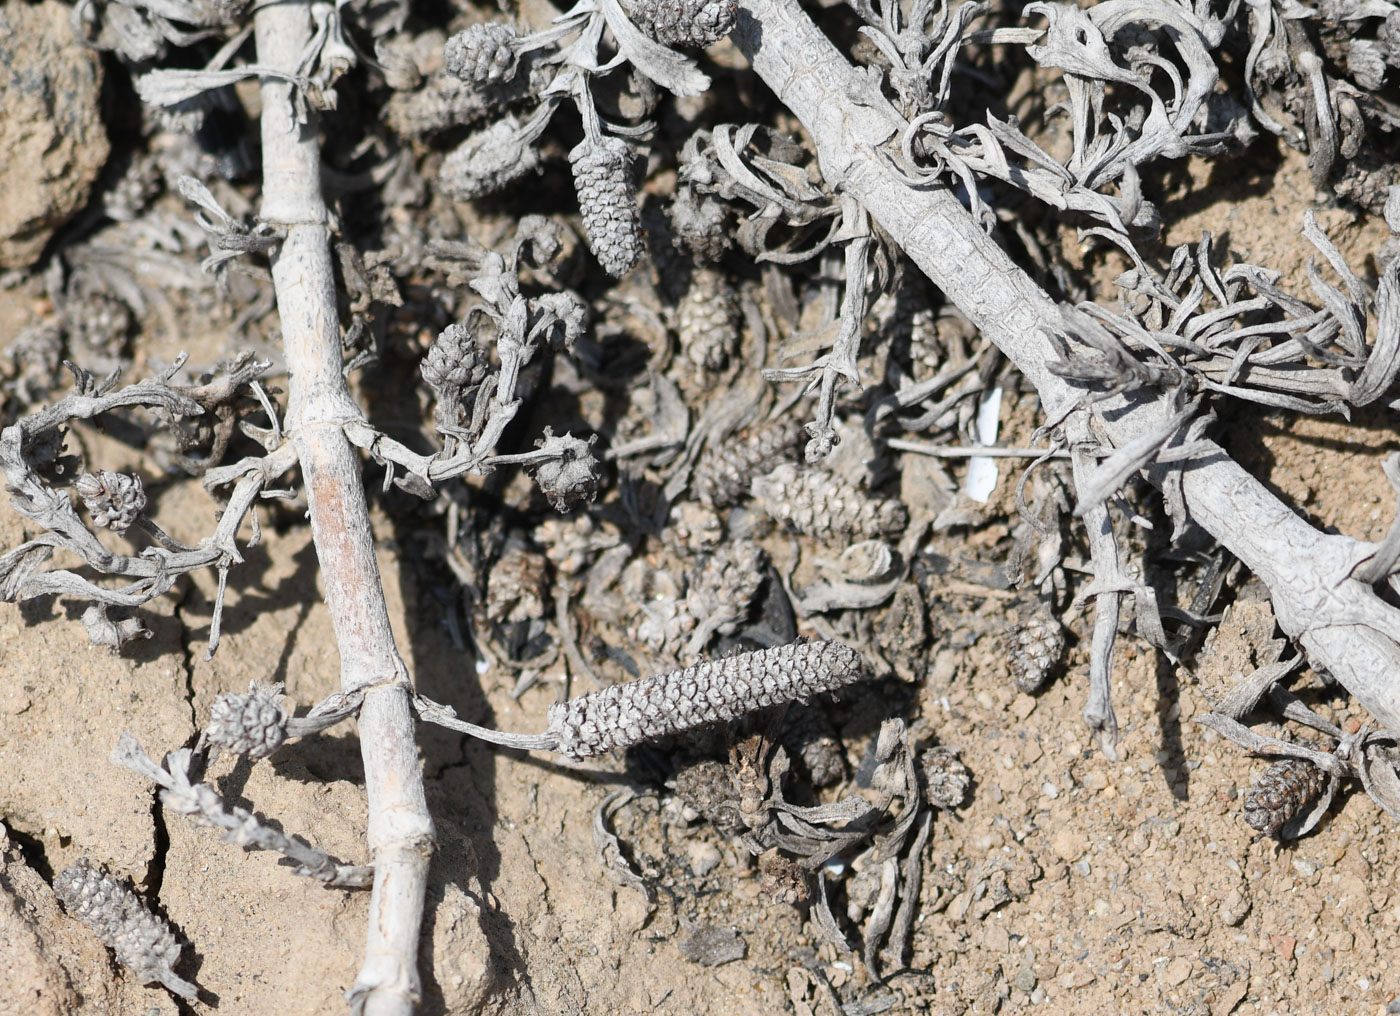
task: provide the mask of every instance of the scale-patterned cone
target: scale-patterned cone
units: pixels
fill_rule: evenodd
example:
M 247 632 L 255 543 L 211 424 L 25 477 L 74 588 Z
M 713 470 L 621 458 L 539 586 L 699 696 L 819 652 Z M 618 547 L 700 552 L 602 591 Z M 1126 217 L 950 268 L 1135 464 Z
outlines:
M 1310 761 L 1299 758 L 1285 758 L 1273 764 L 1260 776 L 1247 795 L 1243 807 L 1244 818 L 1252 828 L 1276 837 L 1283 827 L 1323 793 L 1328 783 L 1328 774 Z
M 497 22 L 472 25 L 447 41 L 444 54 L 446 71 L 461 80 L 482 85 L 502 84 L 514 77 L 518 67 L 517 34 L 512 26 Z
M 558 739 L 557 751 L 571 758 L 582 759 L 705 725 L 731 720 L 757 709 L 801 699 L 842 687 L 866 676 L 863 661 L 856 651 L 835 641 L 790 645 L 698 663 L 686 669 L 617 685 L 550 707 L 548 734 Z
M 624 5 L 630 17 L 643 32 L 662 45 L 701 48 L 709 46 L 730 34 L 737 22 L 737 6 L 733 0 L 624 0 Z
M 800 422 L 790 415 L 779 420 L 760 423 L 744 431 L 733 440 L 707 446 L 696 467 L 692 484 L 699 497 L 716 508 L 723 508 L 735 504 L 748 494 L 750 484 L 754 476 L 765 474 L 793 456 L 801 444 L 803 430 Z
M 592 251 L 599 262 L 612 276 L 621 277 L 637 263 L 642 249 L 640 222 L 631 170 L 631 156 L 627 145 L 619 138 L 604 135 L 595 142 L 587 138 L 572 150 L 569 157 L 581 214 Z
M 206 732 L 207 739 L 214 744 L 240 754 L 246 754 L 255 759 L 269 757 L 285 742 L 289 715 L 281 703 L 280 686 L 268 688 L 253 681 L 247 694 L 222 693 L 217 696 L 211 710 L 211 717 Z
M 197 998 L 197 987 L 173 974 L 173 966 L 180 958 L 180 948 L 168 926 L 148 909 L 132 889 L 108 875 L 85 857 L 58 874 L 54 881 L 54 891 L 69 914 L 89 926 L 104 944 L 113 950 L 118 960 L 144 982 L 158 981 L 170 990 L 192 1001 Z
M 797 532 L 820 538 L 835 536 L 873 537 L 897 534 L 906 527 L 908 519 L 907 508 L 897 500 L 874 496 L 821 469 L 803 469 L 789 462 L 778 466 L 765 476 L 753 480 L 750 491 L 761 508 L 773 518 Z

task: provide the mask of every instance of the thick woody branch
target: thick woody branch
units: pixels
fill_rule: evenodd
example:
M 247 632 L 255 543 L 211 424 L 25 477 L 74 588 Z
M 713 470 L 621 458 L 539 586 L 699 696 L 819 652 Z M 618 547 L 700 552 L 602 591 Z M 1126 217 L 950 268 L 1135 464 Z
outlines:
M 297 123 L 295 88 L 284 78 L 264 77 L 261 84 L 264 175 L 262 219 L 286 233 L 272 264 L 290 383 L 287 428 L 298 453 L 308 493 L 311 525 L 341 659 L 341 691 L 365 693 L 358 720 L 369 808 L 368 837 L 374 875 L 365 960 L 351 992 L 352 1011 L 378 1015 L 411 1013 L 420 993 L 417 958 L 427 871 L 435 835 L 424 797 L 411 712 L 409 676 L 393 639 L 378 569 L 357 454 L 346 438 L 342 425 L 361 416 L 344 383 L 332 266 L 329 217 L 320 188 L 321 159 L 314 123 Z M 254 24 L 260 64 L 295 73 L 314 34 L 310 3 L 289 2 L 259 7 Z
M 910 187 L 893 170 L 889 151 L 904 121 L 882 96 L 877 82 L 853 68 L 793 0 L 740 0 L 740 21 L 733 38 L 758 73 L 812 135 L 827 183 L 859 200 L 883 229 L 980 329 L 997 344 L 1037 388 L 1049 417 L 1059 420 L 1079 401 L 1079 393 L 1049 369 L 1056 354 L 1042 329 L 1061 318 L 1058 307 L 980 227 L 946 187 Z M 1145 472 L 1162 489 L 1175 516 L 1193 519 L 1251 568 L 1270 589 L 1279 622 L 1387 728 L 1400 726 L 1400 611 L 1382 601 L 1372 586 L 1352 576 L 1375 547 L 1347 537 L 1320 534 L 1215 445 L 1202 441 L 1189 461 L 1149 466 Z M 1167 399 L 1140 392 L 1102 401 L 1091 409 L 1095 430 L 1118 448 L 1163 425 L 1173 411 Z

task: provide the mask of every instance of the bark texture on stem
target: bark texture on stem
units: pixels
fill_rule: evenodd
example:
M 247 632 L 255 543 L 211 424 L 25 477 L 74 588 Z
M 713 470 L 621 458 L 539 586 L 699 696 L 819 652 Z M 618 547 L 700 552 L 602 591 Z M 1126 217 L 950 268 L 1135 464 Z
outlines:
M 344 434 L 344 423 L 362 418 L 345 385 L 330 242 L 330 223 L 320 184 L 321 161 L 315 123 L 297 124 L 292 86 L 284 80 L 261 81 L 264 181 L 261 217 L 287 234 L 271 262 L 290 380 L 287 430 L 298 454 L 308 495 L 312 531 L 341 659 L 341 690 L 365 690 L 359 725 L 369 811 L 368 841 L 375 872 L 364 962 L 351 993 L 352 1011 L 370 1014 L 409 1014 L 420 996 L 417 959 L 427 872 L 435 834 L 424 796 L 412 715 L 408 674 L 393 638 L 379 572 L 357 454 Z M 261 7 L 256 14 L 255 33 L 260 63 L 295 73 L 314 34 L 310 3 L 287 2 Z
M 940 289 L 1015 363 L 1036 387 L 1048 414 L 1054 419 L 1080 395 L 1048 368 L 1056 354 L 1041 329 L 1060 318 L 1058 307 L 976 223 L 970 214 L 945 187 L 911 188 L 893 171 L 888 143 L 904 124 L 870 76 L 852 67 L 793 0 L 739 0 L 740 22 L 732 38 L 757 72 L 812 135 L 823 172 L 831 187 L 853 195 Z M 1280 623 L 1387 728 L 1400 729 L 1400 613 L 1382 600 L 1372 587 L 1351 577 L 1374 546 L 1343 536 L 1324 535 L 1313 528 L 1217 447 L 1181 464 L 1152 466 L 1145 472 L 1154 483 L 1174 488 L 1188 516 L 1238 556 L 1269 587 Z M 1141 394 L 1104 401 L 1093 408 L 1095 430 L 1118 447 L 1163 424 L 1173 411 L 1165 399 Z

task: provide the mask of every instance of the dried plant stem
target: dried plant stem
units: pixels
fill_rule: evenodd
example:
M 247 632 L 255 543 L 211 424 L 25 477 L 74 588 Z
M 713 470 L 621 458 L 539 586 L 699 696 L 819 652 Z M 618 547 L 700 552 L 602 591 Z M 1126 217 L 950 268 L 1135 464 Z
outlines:
M 1056 305 L 977 224 L 946 187 L 911 188 L 893 169 L 889 143 L 904 122 L 870 79 L 856 72 L 793 0 L 739 0 L 739 23 L 733 39 L 758 73 L 814 138 L 821 168 L 830 186 L 854 196 L 939 288 L 993 341 L 1037 388 L 1050 419 L 1062 419 L 1081 395 L 1048 368 L 1057 355 L 1042 329 L 1061 317 Z M 1163 489 L 1175 517 L 1193 519 L 1242 560 L 1269 587 L 1280 625 L 1292 635 L 1386 727 L 1400 728 L 1400 684 L 1392 676 L 1400 670 L 1400 612 L 1382 601 L 1371 586 L 1352 575 L 1374 549 L 1373 545 L 1316 531 L 1215 445 L 1199 441 L 1190 460 L 1147 466 L 1148 477 Z M 1092 408 L 1094 430 L 1118 448 L 1159 427 L 1173 414 L 1168 399 L 1140 392 L 1101 401 Z
M 286 79 L 262 78 L 263 219 L 287 234 L 271 262 L 290 380 L 287 428 L 298 454 L 308 494 L 311 525 L 341 659 L 341 690 L 365 692 L 358 720 L 369 810 L 368 839 L 374 871 L 365 960 L 351 991 L 352 1011 L 380 1016 L 411 1013 L 420 993 L 417 958 L 427 872 L 435 834 L 425 800 L 417 754 L 407 669 L 394 643 L 377 564 L 357 454 L 347 439 L 342 425 L 362 417 L 345 386 L 331 253 L 329 217 L 320 186 L 320 151 L 314 123 L 296 123 L 296 96 Z M 264 65 L 294 74 L 314 31 L 309 2 L 287 2 L 259 7 L 254 24 L 259 60 Z

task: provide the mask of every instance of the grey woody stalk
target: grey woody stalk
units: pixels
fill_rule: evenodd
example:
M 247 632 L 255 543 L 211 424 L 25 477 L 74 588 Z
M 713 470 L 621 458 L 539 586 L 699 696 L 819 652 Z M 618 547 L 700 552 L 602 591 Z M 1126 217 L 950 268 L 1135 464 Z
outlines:
M 759 74 L 814 138 L 821 170 L 832 187 L 852 195 L 946 295 L 993 341 L 1036 387 L 1050 419 L 1061 419 L 1081 395 L 1049 369 L 1058 356 L 1043 328 L 1061 318 L 1058 307 L 979 226 L 951 192 L 943 187 L 912 188 L 897 175 L 884 150 L 905 123 L 869 78 L 858 74 L 793 0 L 741 0 L 733 40 Z M 1191 517 L 1242 560 L 1269 588 L 1281 624 L 1386 727 L 1400 730 L 1400 614 L 1353 574 L 1376 549 L 1373 545 L 1316 531 L 1212 442 L 1194 442 L 1190 462 L 1159 462 L 1144 468 L 1150 480 L 1163 489 L 1174 515 Z M 1119 450 L 1161 426 L 1173 413 L 1168 399 L 1140 392 L 1104 400 L 1093 407 L 1095 424 Z
M 420 994 L 417 959 L 427 871 L 434 844 L 434 829 L 426 804 L 418 761 L 407 669 L 394 643 L 377 563 L 357 455 L 342 427 L 362 418 L 344 383 L 328 216 L 320 185 L 321 159 L 315 123 L 297 124 L 293 88 L 286 80 L 264 77 L 261 82 L 263 171 L 262 219 L 286 232 L 271 264 L 290 379 L 287 428 L 298 454 L 307 490 L 311 525 L 341 659 L 341 690 L 364 693 L 358 722 L 369 810 L 368 838 L 374 874 L 364 962 L 351 991 L 352 1011 L 379 1016 L 408 1016 Z M 314 33 L 310 3 L 289 2 L 260 6 L 254 20 L 259 63 L 294 75 Z

